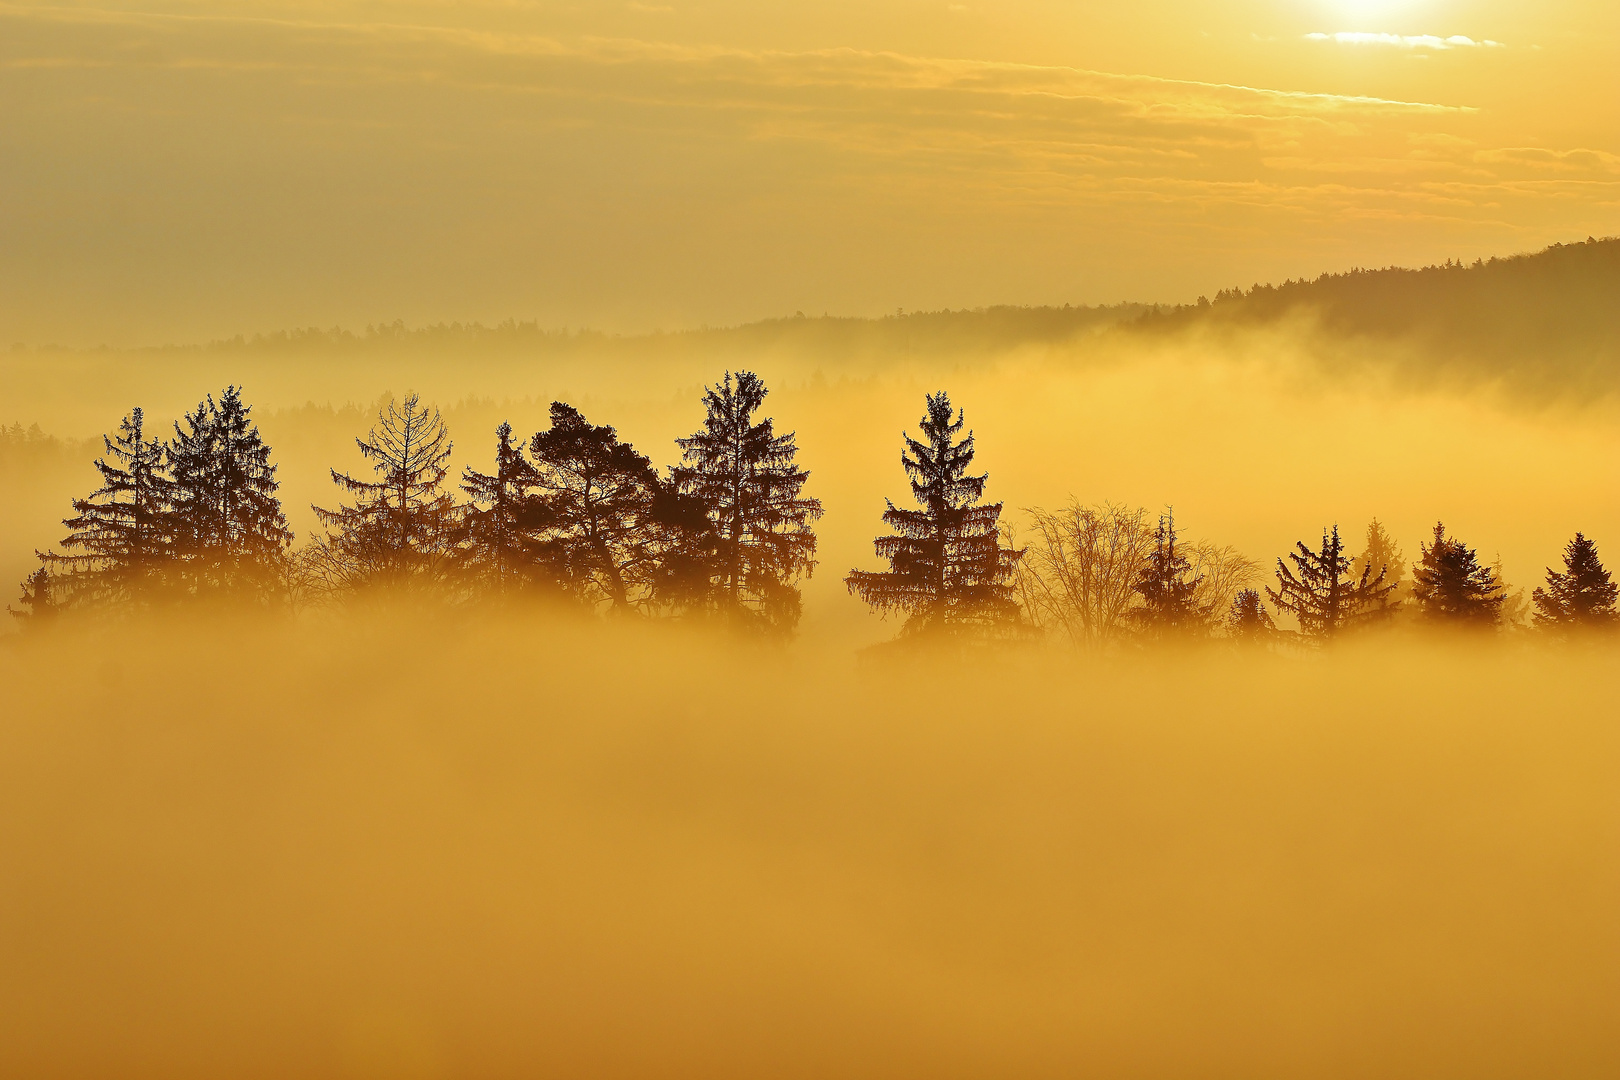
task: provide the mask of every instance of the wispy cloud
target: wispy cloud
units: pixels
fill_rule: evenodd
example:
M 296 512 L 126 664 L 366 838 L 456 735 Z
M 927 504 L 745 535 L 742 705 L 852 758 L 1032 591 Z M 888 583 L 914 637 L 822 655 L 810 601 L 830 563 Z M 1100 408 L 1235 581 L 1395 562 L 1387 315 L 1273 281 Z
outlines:
M 1436 35 L 1401 35 L 1386 33 L 1352 32 L 1312 33 L 1305 35 L 1306 40 L 1352 45 L 1392 47 L 1406 49 L 1448 50 L 1455 49 L 1498 48 L 1506 47 L 1502 43 L 1488 39 L 1478 40 L 1462 35 L 1443 37 Z

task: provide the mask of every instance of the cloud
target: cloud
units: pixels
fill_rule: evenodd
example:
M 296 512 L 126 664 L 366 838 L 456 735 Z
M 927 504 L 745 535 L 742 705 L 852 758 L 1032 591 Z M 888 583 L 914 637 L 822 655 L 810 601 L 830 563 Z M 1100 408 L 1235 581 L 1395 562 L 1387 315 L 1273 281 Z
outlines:
M 1304 36 L 1306 40 L 1323 42 L 1330 41 L 1340 44 L 1381 46 L 1410 49 L 1446 50 L 1464 48 L 1505 48 L 1502 43 L 1487 39 L 1476 40 L 1461 34 L 1443 38 L 1437 35 L 1400 35 L 1385 33 L 1347 32 L 1331 33 L 1311 33 Z

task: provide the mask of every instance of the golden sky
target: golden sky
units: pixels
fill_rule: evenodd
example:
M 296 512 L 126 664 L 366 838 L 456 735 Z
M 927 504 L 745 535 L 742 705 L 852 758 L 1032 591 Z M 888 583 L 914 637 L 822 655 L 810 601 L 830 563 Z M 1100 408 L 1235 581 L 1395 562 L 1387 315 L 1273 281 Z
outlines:
M 0 5 L 0 341 L 127 344 L 198 339 L 295 325 L 518 318 L 627 331 L 823 311 L 857 313 L 979 304 L 1186 300 L 1222 287 L 1344 268 L 1507 253 L 1620 229 L 1620 6 L 1609 0 L 1150 0 L 1121 4 L 1020 0 L 953 3 L 912 0 L 585 2 L 175 2 Z

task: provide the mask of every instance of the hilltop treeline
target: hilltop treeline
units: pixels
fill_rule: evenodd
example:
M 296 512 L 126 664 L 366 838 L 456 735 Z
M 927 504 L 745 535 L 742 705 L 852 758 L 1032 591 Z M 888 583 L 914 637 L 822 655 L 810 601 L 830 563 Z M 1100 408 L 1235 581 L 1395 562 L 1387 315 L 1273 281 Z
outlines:
M 1611 382 L 1620 376 L 1620 239 L 1589 239 L 1584 243 L 1556 244 L 1538 253 L 1464 263 L 1454 261 L 1420 269 L 1389 268 L 1323 275 L 1315 279 L 1224 290 L 1195 305 L 1149 311 L 1133 324 L 1136 331 L 1153 333 L 1196 326 L 1233 330 L 1263 326 L 1294 316 L 1308 316 L 1329 340 L 1379 345 L 1401 340 L 1412 347 L 1401 362 L 1412 365 L 1420 355 L 1431 363 L 1453 365 L 1481 377 L 1518 376 L 1530 381 L 1562 377 Z
M 1347 362 L 1384 366 L 1420 378 L 1442 376 L 1466 382 L 1506 380 L 1518 389 L 1546 395 L 1620 386 L 1620 238 L 1555 245 L 1533 254 L 1416 268 L 1360 269 L 1303 280 L 1226 289 L 1190 305 L 1046 306 L 903 312 L 876 318 L 796 315 L 734 327 L 624 336 L 510 320 L 498 324 L 442 323 L 410 329 L 402 321 L 369 325 L 363 330 L 308 328 L 224 339 L 197 346 L 167 346 L 133 351 L 140 356 L 332 357 L 497 357 L 515 360 L 654 362 L 678 356 L 746 366 L 761 357 L 799 358 L 828 370 L 869 369 L 915 357 L 942 359 L 989 356 L 1027 346 L 1071 346 L 1080 341 L 1129 345 L 1185 333 L 1229 335 L 1280 325 L 1306 331 L 1291 338 L 1291 352 L 1340 372 Z
M 566 402 L 552 402 L 547 428 L 528 434 L 499 424 L 487 473 L 469 466 L 450 477 L 451 437 L 441 414 L 413 394 L 384 404 L 371 431 L 356 440 L 360 468 L 330 471 L 335 497 L 314 510 L 321 528 L 297 545 L 279 500 L 276 467 L 238 387 L 204 399 L 164 437 L 150 431 L 138 407 L 103 442 L 100 488 L 73 502 L 64 537 L 24 582 L 14 615 L 27 629 L 41 629 L 60 616 L 223 601 L 271 610 L 407 593 L 458 606 L 528 597 L 615 617 L 711 619 L 744 634 L 790 635 L 801 617 L 800 581 L 815 571 L 820 501 L 805 493 L 810 477 L 793 433 L 779 433 L 763 409 L 768 390 L 753 372 L 725 374 L 703 393 L 701 426 L 677 443 L 681 462 L 661 472 L 613 427 L 595 423 Z M 944 392 L 928 395 L 917 438 L 906 434 L 901 456 L 911 498 L 888 502 L 874 548 L 880 567 L 851 569 L 844 581 L 849 593 L 881 612 L 903 616 L 901 637 L 966 639 L 1047 637 L 1090 650 L 1219 638 L 1254 644 L 1324 645 L 1346 633 L 1414 618 L 1430 624 L 1487 629 L 1520 624 L 1525 601 L 1470 546 L 1437 523 L 1410 572 L 1395 540 L 1374 520 L 1354 554 L 1335 525 L 1276 560 L 1272 583 L 1256 589 L 1261 566 L 1233 548 L 1187 538 L 1174 516 L 1109 504 L 1030 510 L 1023 542 L 997 503 L 987 502 L 988 475 L 972 472 L 976 440 Z M 1578 532 L 1532 598 L 1536 626 L 1559 633 L 1614 625 L 1617 591 L 1591 540 Z M 1278 629 L 1276 612 L 1286 613 L 1298 629 Z

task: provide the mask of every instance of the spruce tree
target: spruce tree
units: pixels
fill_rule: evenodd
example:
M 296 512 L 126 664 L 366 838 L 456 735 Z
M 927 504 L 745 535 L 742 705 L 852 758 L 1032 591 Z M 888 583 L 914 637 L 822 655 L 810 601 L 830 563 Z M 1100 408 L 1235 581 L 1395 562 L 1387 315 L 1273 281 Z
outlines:
M 19 601 L 23 606 L 22 611 L 8 606 L 7 610 L 22 626 L 25 631 L 35 631 L 45 628 L 55 619 L 58 610 L 52 596 L 51 577 L 47 569 L 42 566 L 24 579 Z
M 1260 591 L 1247 587 L 1235 595 L 1226 620 L 1227 633 L 1233 640 L 1246 643 L 1262 642 L 1272 637 L 1276 631 L 1275 624 L 1263 601 Z
M 550 412 L 551 427 L 533 436 L 529 447 L 536 471 L 537 505 L 545 517 L 547 531 L 540 554 L 577 597 L 590 604 L 606 603 L 614 612 L 626 612 L 655 601 L 667 548 L 680 546 L 660 512 L 681 502 L 666 493 L 649 459 L 619 439 L 613 427 L 592 425 L 573 406 L 553 401 Z
M 176 437 L 170 448 L 173 530 L 187 583 L 200 593 L 226 592 L 270 597 L 279 587 L 291 537 L 277 493 L 276 467 L 270 463 L 270 449 L 264 442 L 237 387 L 226 387 L 217 402 L 211 395 L 175 425 Z
M 1153 547 L 1136 579 L 1134 589 L 1143 603 L 1131 613 L 1141 632 L 1150 639 L 1164 640 L 1192 636 L 1206 629 L 1210 612 L 1207 607 L 1197 602 L 1196 597 L 1202 577 L 1195 574 L 1183 548 L 1178 546 L 1179 534 L 1172 512 L 1160 516 L 1154 535 Z
M 768 391 L 756 374 L 745 371 L 734 376 L 728 371 L 720 384 L 707 388 L 703 398 L 707 413 L 703 430 L 676 442 L 683 453 L 683 464 L 672 469 L 670 477 L 680 491 L 701 499 L 713 534 L 715 546 L 711 601 L 724 617 L 786 630 L 797 624 L 801 600 L 794 581 L 813 572 L 817 540 L 812 525 L 823 513 L 820 501 L 801 495 L 809 474 L 796 464 L 795 434 L 775 435 L 771 418 L 754 419 Z
M 494 473 L 485 475 L 465 466 L 460 487 L 470 500 L 463 513 L 464 541 L 460 557 L 476 578 L 497 594 L 507 594 L 535 582 L 539 544 L 534 532 L 542 518 L 532 493 L 539 474 L 524 456 L 522 442 L 513 443 L 511 425 L 504 421 L 496 430 L 497 441 Z
M 1002 503 L 981 504 L 988 476 L 968 474 L 975 450 L 972 432 L 956 440 L 966 421 L 961 411 L 954 412 L 946 392 L 928 395 L 921 427 L 924 442 L 905 435 L 901 460 L 920 510 L 899 509 L 889 500 L 882 520 L 893 531 L 874 540 L 876 553 L 890 564 L 887 571 L 852 570 L 844 580 L 849 591 L 879 611 L 906 614 L 904 633 L 981 630 L 1017 624 L 1019 613 L 1013 594 L 1015 572 L 1022 552 L 1001 546 L 999 524 Z
M 374 585 L 431 585 L 442 581 L 454 551 L 458 510 L 453 495 L 444 489 L 452 443 L 439 410 L 421 406 L 418 395 L 411 393 L 401 402 L 388 402 L 366 439 L 355 439 L 362 456 L 371 463 L 377 479 L 367 481 L 331 469 L 332 480 L 355 500 L 334 510 L 312 507 L 328 534 L 316 539 L 311 568 L 328 589 L 348 590 Z
M 1420 616 L 1429 622 L 1459 626 L 1494 627 L 1498 621 L 1505 595 L 1497 576 L 1490 567 L 1480 564 L 1475 551 L 1460 541 L 1446 535 L 1443 523 L 1436 522 L 1431 543 L 1421 545 L 1422 558 L 1413 571 L 1413 594 Z
M 1388 598 L 1392 608 L 1399 604 L 1406 593 L 1406 562 L 1398 544 L 1378 519 L 1374 518 L 1367 527 L 1364 550 L 1352 561 L 1351 576 L 1358 577 L 1370 568 L 1374 575 L 1383 570 L 1385 583 L 1394 587 Z
M 1583 628 L 1613 627 L 1617 619 L 1616 603 L 1620 590 L 1611 580 L 1611 576 L 1599 559 L 1595 543 L 1578 531 L 1563 553 L 1564 571 L 1560 573 L 1548 568 L 1546 574 L 1547 586 L 1533 590 L 1536 623 L 1547 629 L 1561 631 Z
M 1386 571 L 1381 568 L 1375 575 L 1370 565 L 1364 567 L 1359 576 L 1350 577 L 1351 564 L 1336 526 L 1324 532 L 1321 548 L 1315 552 L 1299 541 L 1287 559 L 1294 564 L 1292 570 L 1282 558 L 1277 560 L 1278 589 L 1266 588 L 1266 593 L 1278 609 L 1292 613 L 1298 622 L 1300 638 L 1311 644 L 1323 645 L 1345 630 L 1377 619 L 1387 611 L 1387 599 L 1395 585 L 1385 583 Z
M 94 462 L 103 484 L 88 497 L 73 501 L 75 516 L 62 522 L 70 531 L 60 545 L 65 553 L 47 552 L 40 557 L 58 585 L 58 604 L 132 601 L 147 602 L 159 596 L 175 553 L 169 515 L 171 486 L 166 467 L 166 448 L 161 441 L 145 437 L 143 410 L 136 408 L 122 420 L 117 436 L 103 436 L 107 454 Z

